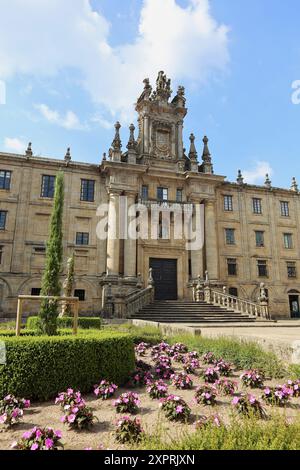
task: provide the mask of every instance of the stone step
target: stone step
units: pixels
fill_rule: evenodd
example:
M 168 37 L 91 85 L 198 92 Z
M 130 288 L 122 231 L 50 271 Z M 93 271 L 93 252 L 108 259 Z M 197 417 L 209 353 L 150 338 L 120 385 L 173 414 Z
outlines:
M 255 318 L 251 317 L 247 314 L 241 313 L 214 305 L 210 305 L 203 301 L 197 303 L 189 301 L 157 301 L 152 304 L 148 305 L 131 317 L 136 319 L 159 322 L 160 323 L 214 323 L 218 324 L 231 323 L 236 323 L 255 322 Z

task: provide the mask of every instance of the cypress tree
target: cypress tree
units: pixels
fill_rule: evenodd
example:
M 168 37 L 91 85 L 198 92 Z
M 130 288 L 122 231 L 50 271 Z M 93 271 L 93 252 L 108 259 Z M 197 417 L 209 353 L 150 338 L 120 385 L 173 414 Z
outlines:
M 47 243 L 46 254 L 45 269 L 42 280 L 41 295 L 46 296 L 61 296 L 61 287 L 60 276 L 62 265 L 63 251 L 62 236 L 63 209 L 64 203 L 64 176 L 62 172 L 59 172 L 56 177 L 54 197 L 54 203 L 51 217 L 49 238 Z M 39 314 L 39 332 L 50 336 L 57 334 L 57 329 L 58 305 L 56 301 L 49 299 L 44 299 L 41 303 Z

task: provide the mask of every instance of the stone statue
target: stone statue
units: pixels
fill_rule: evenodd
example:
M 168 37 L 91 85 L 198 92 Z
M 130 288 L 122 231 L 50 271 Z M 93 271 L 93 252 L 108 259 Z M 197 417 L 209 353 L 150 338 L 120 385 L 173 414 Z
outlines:
M 74 280 L 74 254 L 69 258 L 67 262 L 67 276 L 64 282 L 63 281 L 63 286 L 64 296 L 67 297 L 71 297 L 72 295 Z M 72 308 L 70 304 L 67 302 L 63 302 L 61 314 L 58 316 L 62 317 L 71 316 L 72 312 Z
M 262 302 L 267 302 L 268 300 L 267 294 L 266 292 L 265 285 L 266 284 L 262 283 L 260 285 L 260 292 L 259 301 Z
M 138 99 L 138 103 L 145 100 L 145 101 L 149 101 L 150 100 L 150 96 L 152 92 L 152 87 L 150 84 L 149 78 L 145 78 L 143 82 L 144 84 L 144 89 L 142 93 Z

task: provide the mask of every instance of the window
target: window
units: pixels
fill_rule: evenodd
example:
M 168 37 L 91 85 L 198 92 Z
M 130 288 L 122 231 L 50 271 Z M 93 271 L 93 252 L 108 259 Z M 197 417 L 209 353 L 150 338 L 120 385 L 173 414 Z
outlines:
M 2 264 L 3 258 L 3 246 L 0 246 L 0 266 Z
M 280 202 L 281 210 L 281 216 L 288 217 L 289 217 L 289 202 L 283 201 Z
M 263 260 L 259 260 L 258 263 L 258 276 L 261 277 L 268 277 L 268 274 L 267 261 Z
M 254 198 L 252 199 L 253 209 L 253 213 L 256 214 L 262 214 L 262 200 L 258 198 Z
M 51 175 L 42 175 L 41 198 L 42 197 L 48 198 L 52 198 L 54 197 L 55 183 L 55 176 Z
M 11 181 L 11 171 L 4 170 L 0 170 L 0 189 L 8 190 L 10 189 Z
M 227 195 L 225 196 L 224 197 L 224 210 L 227 211 L 233 211 L 233 197 L 231 195 Z
M 148 200 L 148 196 L 149 190 L 148 192 L 148 187 L 147 185 L 143 185 L 142 188 L 142 199 L 144 200 Z
M 226 229 L 225 230 L 226 244 L 229 245 L 234 245 L 235 243 L 235 229 L 228 228 Z
M 81 193 L 80 197 L 81 201 L 94 202 L 94 191 L 95 181 L 93 180 L 82 179 L 81 182 Z
M 157 197 L 158 201 L 168 201 L 168 190 L 167 188 L 159 187 L 157 189 Z
M 296 263 L 294 262 L 287 262 L 287 268 L 288 278 L 296 278 L 297 276 Z
M 176 202 L 182 202 L 183 196 L 183 190 L 181 189 L 177 189 L 176 192 Z
M 79 299 L 79 301 L 85 301 L 85 290 L 81 289 L 75 289 L 74 293 L 74 297 L 78 297 Z
M 158 230 L 158 238 L 163 240 L 168 239 L 170 238 L 169 231 L 169 225 L 167 221 L 165 219 L 163 222 L 163 216 L 161 212 L 159 213 Z
M 228 271 L 228 275 L 232 276 L 236 276 L 237 274 L 237 263 L 236 259 L 227 259 Z
M 46 248 L 44 247 L 34 247 L 34 252 L 38 254 L 45 254 L 46 250 Z
M 292 249 L 293 247 L 293 238 L 292 234 L 288 233 L 284 233 L 284 247 L 287 249 Z
M 31 295 L 34 296 L 39 296 L 41 291 L 41 288 L 32 288 L 31 291 Z
M 230 287 L 229 290 L 229 295 L 236 297 L 238 297 L 238 289 L 234 287 Z
M 255 231 L 256 243 L 256 247 L 264 247 L 264 232 L 262 231 Z
M 88 245 L 89 243 L 89 233 L 81 232 L 77 232 L 76 235 L 76 245 Z
M 7 211 L 0 211 L 0 230 L 5 230 L 6 226 Z

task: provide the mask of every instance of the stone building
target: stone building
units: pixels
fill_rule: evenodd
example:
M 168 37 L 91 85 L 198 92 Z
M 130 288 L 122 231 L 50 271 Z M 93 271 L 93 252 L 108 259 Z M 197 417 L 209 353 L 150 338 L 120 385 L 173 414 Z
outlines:
M 124 298 L 147 284 L 149 268 L 153 269 L 156 299 L 191 299 L 193 286 L 198 278 L 203 282 L 207 271 L 212 284 L 219 288 L 226 286 L 231 295 L 254 301 L 258 299 L 260 282 L 264 282 L 267 289 L 269 304 L 273 317 L 299 317 L 300 221 L 300 198 L 296 180 L 293 180 L 291 189 L 274 188 L 268 176 L 263 187 L 245 184 L 240 171 L 236 183 L 228 182 L 225 177 L 215 173 L 208 145 L 208 139 L 204 136 L 202 155 L 198 157 L 194 134 L 190 135 L 190 148 L 188 153 L 183 145 L 183 123 L 187 112 L 184 88 L 180 86 L 172 100 L 171 82 L 160 71 L 154 91 L 148 79 L 144 80 L 144 89 L 136 104 L 138 116 L 138 136 L 134 135 L 134 125 L 130 126 L 128 144 L 123 152 L 118 122 L 115 126 L 115 136 L 108 154 L 99 165 L 72 161 L 69 148 L 64 159 L 45 158 L 34 156 L 30 143 L 24 155 L 0 153 L 0 316 L 6 317 L 15 315 L 18 294 L 38 295 L 45 258 L 45 247 L 53 199 L 55 176 L 60 169 L 65 173 L 64 245 L 65 267 L 68 256 L 75 253 L 75 278 L 74 295 L 80 298 L 81 313 L 98 314 L 102 309 L 102 293 L 109 288 L 113 295 Z M 119 202 L 122 198 L 129 207 L 136 202 L 150 211 L 154 206 L 163 211 L 173 205 L 192 214 L 192 227 L 203 232 L 204 245 L 192 250 L 187 249 L 187 234 L 180 238 L 174 236 L 174 213 L 171 217 L 170 227 L 166 229 L 159 214 L 157 237 L 151 236 L 151 222 L 148 228 L 148 236 L 127 237 L 113 234 L 120 232 L 120 213 L 125 213 Z M 99 206 L 107 203 L 108 236 L 107 240 L 98 236 L 97 228 L 103 214 Z M 37 304 L 28 300 L 25 311 L 29 313 L 37 310 Z M 126 213 L 129 221 L 133 214 Z M 203 223 L 197 226 L 200 216 Z M 198 213 L 196 207 L 202 207 Z

